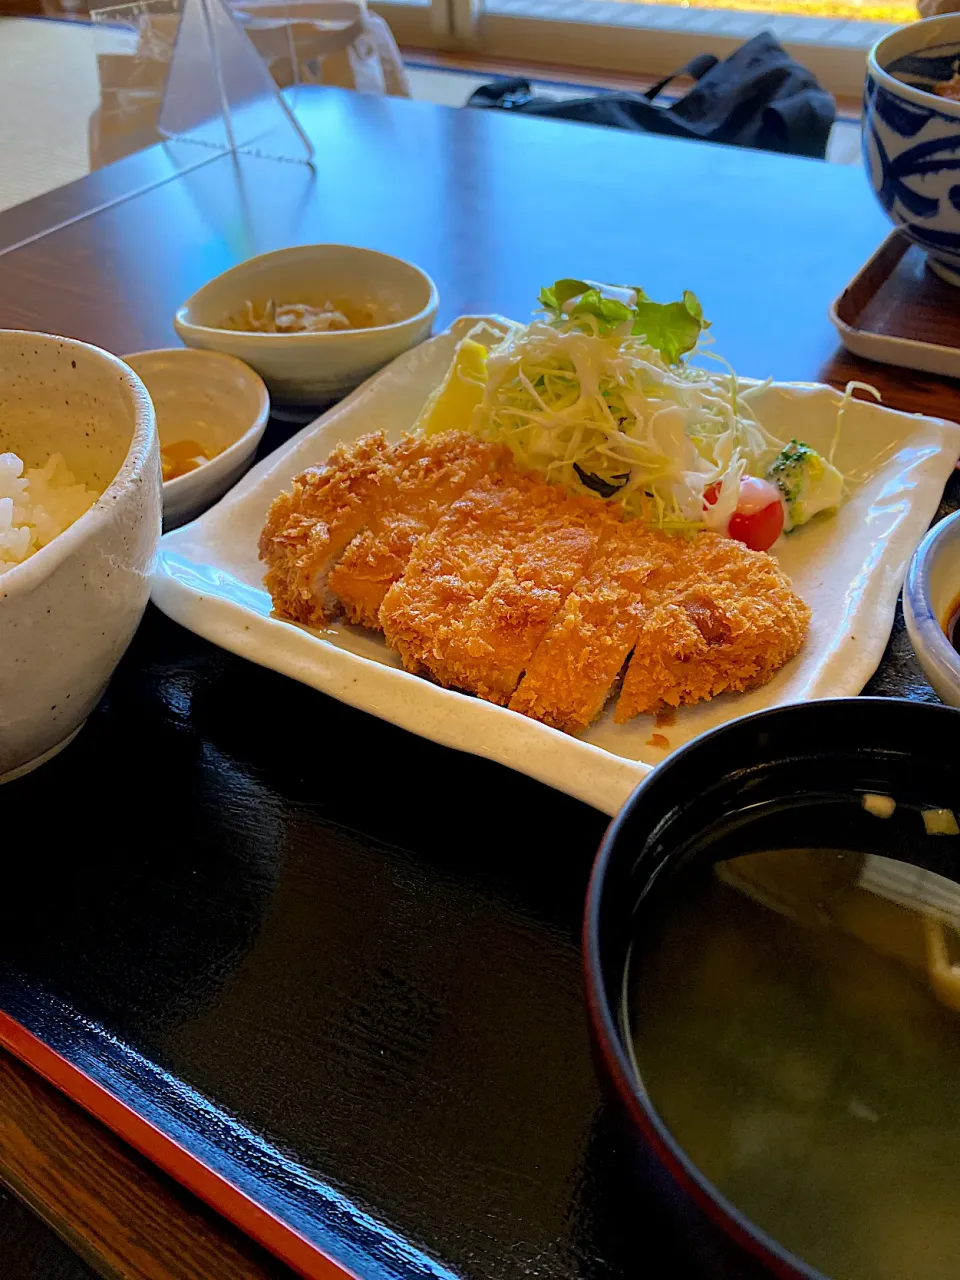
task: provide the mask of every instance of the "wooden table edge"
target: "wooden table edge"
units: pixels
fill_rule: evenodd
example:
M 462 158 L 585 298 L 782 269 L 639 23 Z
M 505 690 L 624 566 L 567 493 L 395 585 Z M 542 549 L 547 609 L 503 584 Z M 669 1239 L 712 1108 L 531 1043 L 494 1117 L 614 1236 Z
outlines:
M 60 1055 L 6 1013 L 0 1010 L 0 1045 L 188 1190 L 308 1280 L 359 1280 L 356 1276 L 246 1194 L 68 1060 Z M 36 1211 L 33 1197 L 10 1187 Z

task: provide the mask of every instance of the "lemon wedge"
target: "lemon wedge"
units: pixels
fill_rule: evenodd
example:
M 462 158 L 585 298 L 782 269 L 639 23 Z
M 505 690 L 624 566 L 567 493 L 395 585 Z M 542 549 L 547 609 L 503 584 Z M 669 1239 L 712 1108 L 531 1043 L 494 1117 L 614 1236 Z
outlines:
M 426 403 L 414 430 L 428 436 L 452 430 L 469 430 L 475 410 L 482 402 L 487 376 L 487 348 L 470 338 L 464 338 L 459 345 L 454 359 L 442 384 Z

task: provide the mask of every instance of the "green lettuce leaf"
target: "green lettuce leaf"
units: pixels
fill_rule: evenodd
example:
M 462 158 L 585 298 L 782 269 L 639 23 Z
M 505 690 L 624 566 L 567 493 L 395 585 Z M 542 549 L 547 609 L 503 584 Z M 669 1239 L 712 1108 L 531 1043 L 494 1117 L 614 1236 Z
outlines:
M 659 351 L 667 363 L 674 364 L 685 354 L 695 347 L 702 331 L 709 325 L 703 318 L 702 308 L 696 296 L 685 290 L 681 301 L 665 304 L 658 304 L 644 297 L 633 310 L 634 319 L 632 334 L 642 338 L 651 346 Z
M 562 307 L 569 299 L 580 295 L 590 289 L 590 285 L 583 281 L 568 279 L 560 279 L 551 287 L 545 287 L 539 291 L 539 303 L 552 319 L 562 317 Z
M 693 293 L 685 291 L 680 301 L 666 304 L 655 303 L 638 286 L 615 286 L 633 289 L 637 296 L 636 305 L 632 307 L 616 297 L 607 296 L 601 291 L 605 288 L 582 280 L 562 279 L 540 291 L 539 301 L 551 324 L 575 324 L 578 318 L 589 316 L 596 320 L 599 333 L 606 334 L 630 324 L 629 332 L 634 336 L 640 337 L 661 354 L 667 363 L 674 364 L 695 347 L 702 330 L 708 327 L 699 301 Z M 563 310 L 571 300 L 575 300 L 573 307 Z

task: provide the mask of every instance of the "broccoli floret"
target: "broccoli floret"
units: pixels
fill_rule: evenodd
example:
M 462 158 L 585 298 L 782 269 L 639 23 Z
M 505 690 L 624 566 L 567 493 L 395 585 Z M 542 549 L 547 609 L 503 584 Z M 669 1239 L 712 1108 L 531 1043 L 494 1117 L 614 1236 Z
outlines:
M 795 501 L 804 482 L 808 463 L 819 456 L 811 447 L 793 438 L 769 467 L 768 476 L 780 489 L 788 503 Z
M 816 450 L 804 443 L 794 439 L 787 444 L 768 469 L 767 478 L 777 485 L 783 495 L 786 508 L 785 530 L 789 530 L 807 522 L 820 511 L 834 509 L 841 504 L 843 493 L 843 478 L 840 472 Z

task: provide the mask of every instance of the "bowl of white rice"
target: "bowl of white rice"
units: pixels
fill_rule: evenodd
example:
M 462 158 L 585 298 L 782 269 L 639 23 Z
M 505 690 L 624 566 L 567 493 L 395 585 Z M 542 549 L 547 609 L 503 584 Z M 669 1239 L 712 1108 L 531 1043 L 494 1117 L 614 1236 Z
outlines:
M 150 571 L 160 531 L 161 493 L 158 443 L 153 406 L 138 376 L 118 358 L 80 341 L 40 334 L 0 329 L 0 782 L 9 781 L 48 759 L 71 741 L 99 700 L 146 607 L 150 586 Z

